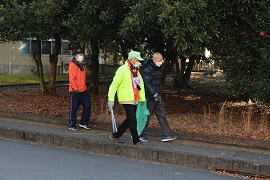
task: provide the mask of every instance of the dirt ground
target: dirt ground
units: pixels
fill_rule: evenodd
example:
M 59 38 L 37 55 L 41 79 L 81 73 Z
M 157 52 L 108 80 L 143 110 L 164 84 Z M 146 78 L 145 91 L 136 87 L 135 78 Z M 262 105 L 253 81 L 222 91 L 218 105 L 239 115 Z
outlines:
M 217 135 L 244 138 L 269 141 L 270 137 L 269 128 L 269 115 L 266 109 L 261 108 L 258 104 L 254 104 L 243 101 L 229 90 L 225 80 L 221 78 L 195 78 L 190 80 L 190 85 L 194 88 L 186 90 L 172 90 L 169 85 L 164 90 L 164 95 L 163 99 L 167 113 L 169 125 L 175 131 L 189 132 L 213 135 Z M 68 91 L 68 87 L 59 87 L 57 90 L 57 96 L 41 96 L 39 88 L 34 88 L 30 89 L 24 88 L 20 88 L 0 91 L 0 108 L 5 111 L 29 113 L 42 115 L 68 118 L 70 103 L 70 99 Z M 109 84 L 100 84 L 100 90 L 99 94 L 91 94 L 92 112 L 92 121 L 111 123 L 111 119 L 108 113 L 107 102 L 107 92 Z M 121 105 L 115 102 L 115 112 L 118 123 L 124 119 L 124 111 Z M 150 121 L 150 127 L 160 127 L 157 120 L 154 115 Z

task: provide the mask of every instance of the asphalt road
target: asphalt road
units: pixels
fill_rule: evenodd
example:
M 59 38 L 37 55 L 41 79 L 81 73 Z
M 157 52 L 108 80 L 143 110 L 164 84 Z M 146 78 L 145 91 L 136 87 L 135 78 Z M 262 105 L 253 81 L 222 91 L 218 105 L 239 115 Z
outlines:
M 164 164 L 159 164 L 143 161 L 122 158 L 88 153 L 86 152 L 70 150 L 46 146 L 28 143 L 29 142 L 13 141 L 4 139 L 0 139 L 0 179 L 11 180 L 90 180 L 111 180 L 115 179 L 120 180 L 124 179 L 133 180 L 165 180 L 175 179 L 186 180 L 194 180 L 198 179 L 203 180 L 227 180 L 238 179 L 238 178 L 214 174 L 207 171 L 199 170 L 177 166 Z

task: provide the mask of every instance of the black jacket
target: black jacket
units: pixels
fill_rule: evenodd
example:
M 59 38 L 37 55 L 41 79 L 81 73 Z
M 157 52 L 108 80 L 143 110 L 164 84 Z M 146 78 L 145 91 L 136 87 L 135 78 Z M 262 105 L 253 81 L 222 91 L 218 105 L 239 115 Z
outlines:
M 161 90 L 161 81 L 160 77 L 161 77 L 160 67 L 157 67 L 152 60 L 145 60 L 143 66 L 142 74 L 144 82 L 145 87 L 146 99 L 149 101 L 154 101 L 153 95 L 154 96 L 157 92 L 160 96 L 162 95 Z

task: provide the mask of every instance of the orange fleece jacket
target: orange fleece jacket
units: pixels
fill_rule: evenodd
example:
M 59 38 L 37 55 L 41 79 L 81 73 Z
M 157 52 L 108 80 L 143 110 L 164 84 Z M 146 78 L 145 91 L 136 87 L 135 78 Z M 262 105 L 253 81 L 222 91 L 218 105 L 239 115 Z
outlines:
M 83 71 L 79 70 L 81 69 L 75 64 L 76 63 L 70 62 L 68 70 L 69 76 L 69 92 L 75 91 L 78 90 L 78 92 L 83 92 L 87 90 L 86 83 L 86 71 L 85 66 Z

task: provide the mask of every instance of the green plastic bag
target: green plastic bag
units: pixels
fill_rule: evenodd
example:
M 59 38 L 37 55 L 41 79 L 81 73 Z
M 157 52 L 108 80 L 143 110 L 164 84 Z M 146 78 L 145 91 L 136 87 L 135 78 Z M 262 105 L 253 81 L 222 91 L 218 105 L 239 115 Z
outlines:
M 148 115 L 150 114 L 148 109 L 147 106 L 146 101 L 142 102 L 139 102 L 137 106 L 136 112 L 137 126 L 138 135 L 140 135 L 142 132 L 146 124 Z

